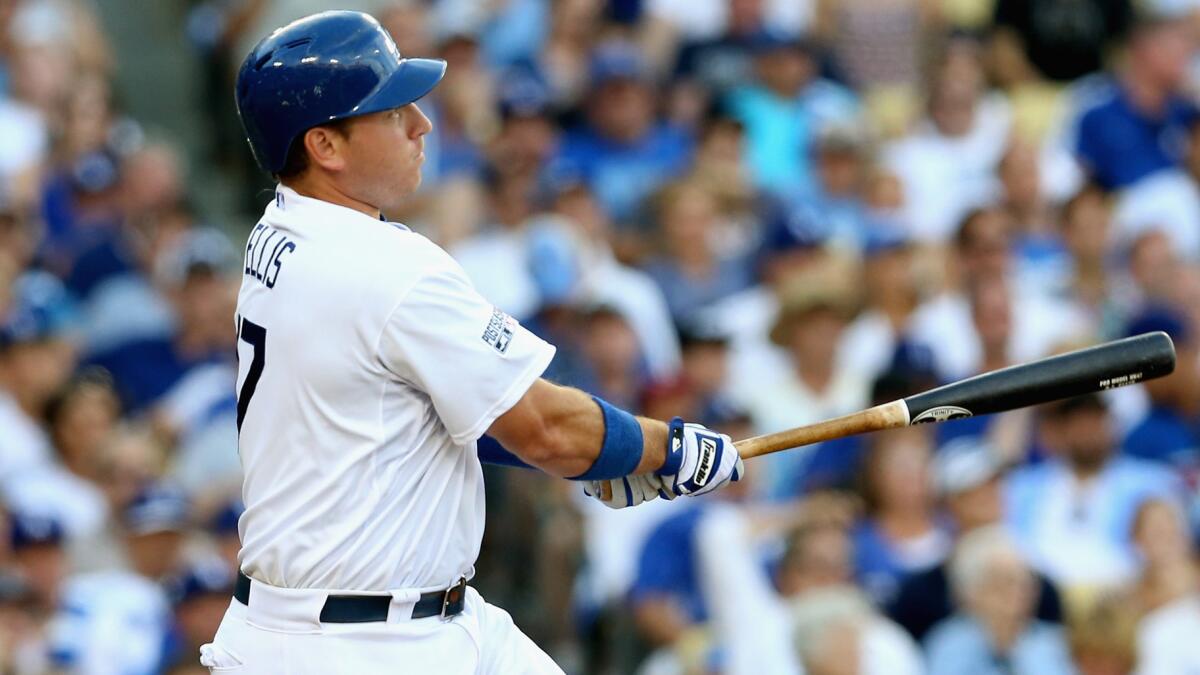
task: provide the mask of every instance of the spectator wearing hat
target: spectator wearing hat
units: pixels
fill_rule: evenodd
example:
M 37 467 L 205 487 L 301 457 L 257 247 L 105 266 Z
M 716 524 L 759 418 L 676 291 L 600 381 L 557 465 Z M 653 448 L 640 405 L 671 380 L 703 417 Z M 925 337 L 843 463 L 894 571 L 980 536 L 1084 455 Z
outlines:
M 808 219 L 826 229 L 832 245 L 853 253 L 861 251 L 868 237 L 871 226 L 869 210 L 863 198 L 867 182 L 871 148 L 864 131 L 848 123 L 831 122 L 817 131 L 812 146 L 815 180 L 811 190 L 794 192 L 788 196 L 789 205 L 802 218 Z
M 950 442 L 938 450 L 933 460 L 933 486 L 938 498 L 956 533 L 960 537 L 979 528 L 1000 524 L 1003 520 L 1003 504 L 1001 486 L 1006 467 L 997 452 L 980 437 L 961 437 Z M 919 641 L 923 640 L 933 626 L 953 614 L 954 606 L 950 586 L 949 565 L 944 561 L 926 570 L 915 573 L 903 581 L 894 601 L 888 607 L 888 615 Z M 1035 611 L 1036 619 L 1050 623 L 1061 623 L 1063 619 L 1058 590 L 1046 579 L 1037 573 L 1038 596 Z
M 869 393 L 869 381 L 847 364 L 838 361 L 836 351 L 848 320 L 853 312 L 851 293 L 835 279 L 812 279 L 812 284 L 798 284 L 783 301 L 770 335 L 772 341 L 786 352 L 789 358 L 788 368 L 775 374 L 773 379 L 757 383 L 755 391 L 746 391 L 744 404 L 752 417 L 756 433 L 769 433 L 849 413 L 865 407 Z M 764 459 L 765 493 L 781 499 L 797 488 L 797 480 L 808 452 L 774 454 Z
M 12 287 L 13 298 L 6 311 L 0 310 L 0 430 L 0 481 L 13 480 L 25 469 L 43 465 L 50 459 L 50 442 L 41 427 L 46 404 L 68 379 L 76 363 L 76 347 L 72 339 L 74 307 L 61 284 L 47 273 L 31 272 L 17 278 Z
M 52 654 L 58 667 L 78 672 L 110 672 L 114 667 L 123 672 L 149 675 L 161 671 L 165 660 L 169 658 L 168 638 L 172 622 L 170 602 L 164 584 L 177 571 L 188 504 L 175 489 L 165 485 L 151 485 L 143 490 L 126 509 L 121 518 L 130 566 L 130 570 L 116 569 L 78 574 L 68 579 L 51 639 Z
M 740 86 L 729 93 L 726 102 L 732 114 L 745 125 L 747 161 L 757 186 L 780 196 L 811 193 L 817 184 L 814 165 L 813 141 L 824 127 L 834 122 L 851 123 L 859 114 L 858 102 L 853 94 L 842 86 L 821 77 L 814 44 L 770 30 L 759 33 L 753 42 L 756 81 Z
M 1175 344 L 1177 356 L 1177 366 L 1174 373 L 1167 377 L 1142 383 L 1151 404 L 1145 417 L 1130 430 L 1122 444 L 1124 455 L 1161 462 L 1177 471 L 1191 486 L 1200 481 L 1200 430 L 1195 421 L 1200 409 L 1200 352 L 1186 318 L 1170 307 L 1149 307 L 1130 322 L 1128 329 L 1129 336 L 1158 331 L 1166 332 Z
M 197 229 L 183 234 L 178 243 L 157 260 L 153 272 L 172 308 L 175 318 L 175 328 L 169 333 L 136 334 L 93 350 L 86 362 L 105 368 L 112 374 L 124 408 L 132 413 L 141 412 L 167 394 L 192 368 L 209 363 L 231 362 L 236 334 L 229 329 L 228 317 L 232 315 L 240 275 L 236 275 L 239 263 L 236 250 L 222 234 L 212 229 Z
M 36 515 L 17 513 L 12 516 L 10 527 L 10 545 L 17 572 L 28 586 L 32 596 L 33 608 L 37 615 L 44 618 L 52 614 L 60 599 L 62 584 L 68 572 L 68 561 L 64 550 L 65 532 L 61 524 L 52 518 Z
M 1115 454 L 1112 419 L 1104 399 L 1096 395 L 1086 395 L 1047 405 L 1043 412 L 1040 433 L 1042 441 L 1055 455 L 1043 463 L 1019 468 L 1010 474 L 1005 485 L 1005 521 L 1031 564 L 1064 591 L 1130 581 L 1136 569 L 1136 561 L 1129 534 L 1138 506 L 1147 499 L 1158 498 L 1179 504 L 1182 487 L 1178 478 L 1162 466 L 1139 459 Z
M 163 482 L 145 487 L 126 508 L 122 518 L 127 550 L 132 570 L 145 578 L 163 582 L 178 570 L 189 514 L 189 505 L 186 495 L 176 487 Z
M 749 418 L 732 402 L 729 391 L 729 336 L 714 325 L 697 318 L 680 327 L 680 340 L 683 364 L 680 372 L 684 374 L 687 384 L 696 396 L 698 419 L 711 428 L 721 428 L 718 423 L 734 419 Z
M 926 657 L 930 675 L 957 675 L 964 673 L 987 675 L 1010 673 L 1014 675 L 1069 675 L 1074 672 L 1061 628 L 1038 621 L 1033 615 L 1037 590 L 1035 578 L 1009 535 L 999 526 L 987 526 L 967 532 L 957 546 L 949 567 L 950 582 L 960 610 L 955 615 L 934 627 L 925 640 Z
M 588 185 L 610 217 L 620 226 L 628 226 L 634 219 L 643 200 L 665 182 L 683 171 L 692 153 L 692 142 L 683 132 L 657 119 L 655 96 L 651 76 L 641 54 L 632 43 L 611 41 L 598 45 L 593 52 L 589 68 L 590 92 L 585 106 L 586 124 L 567 132 L 557 155 L 548 168 L 552 176 L 577 177 Z
M 200 646 L 210 641 L 217 630 L 234 592 L 235 576 L 221 561 L 208 560 L 192 564 L 178 577 L 172 580 L 168 585 L 174 611 L 173 656 L 170 660 L 178 663 L 193 663 Z

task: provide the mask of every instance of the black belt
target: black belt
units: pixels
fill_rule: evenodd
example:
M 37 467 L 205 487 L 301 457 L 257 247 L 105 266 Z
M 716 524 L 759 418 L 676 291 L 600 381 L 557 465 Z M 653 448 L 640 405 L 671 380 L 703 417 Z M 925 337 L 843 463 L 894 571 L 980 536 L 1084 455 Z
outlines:
M 319 617 L 322 623 L 352 623 L 383 622 L 387 620 L 392 597 L 381 595 L 328 595 Z M 454 585 L 445 590 L 422 593 L 413 607 L 411 618 L 416 619 L 439 616 L 444 619 L 460 614 L 464 609 L 467 581 L 464 576 Z M 239 570 L 234 595 L 235 599 L 248 607 L 251 585 L 250 578 Z

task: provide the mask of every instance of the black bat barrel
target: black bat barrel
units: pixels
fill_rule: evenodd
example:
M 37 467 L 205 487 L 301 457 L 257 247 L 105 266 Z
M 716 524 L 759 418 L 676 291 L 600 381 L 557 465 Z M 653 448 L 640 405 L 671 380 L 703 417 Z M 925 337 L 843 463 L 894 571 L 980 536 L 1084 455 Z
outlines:
M 1175 366 L 1175 350 L 1170 337 L 1162 331 L 1144 334 L 979 375 L 905 398 L 911 424 L 933 422 L 1005 411 L 1137 383 L 1171 374 Z

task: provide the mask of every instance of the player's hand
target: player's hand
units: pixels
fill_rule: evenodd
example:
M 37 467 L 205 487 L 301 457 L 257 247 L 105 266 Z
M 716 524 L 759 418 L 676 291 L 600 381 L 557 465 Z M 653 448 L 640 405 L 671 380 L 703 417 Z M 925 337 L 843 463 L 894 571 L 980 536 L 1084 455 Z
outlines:
M 669 423 L 667 459 L 655 475 L 661 476 L 667 490 L 677 495 L 700 495 L 716 489 L 728 482 L 739 480 L 744 471 L 743 463 L 730 437 L 708 429 L 701 424 L 685 423 L 678 416 Z
M 642 474 L 607 480 L 589 481 L 584 483 L 584 493 L 595 498 L 610 508 L 617 509 L 631 507 L 661 496 L 666 499 L 674 499 L 675 495 L 668 491 L 661 477 L 651 474 Z

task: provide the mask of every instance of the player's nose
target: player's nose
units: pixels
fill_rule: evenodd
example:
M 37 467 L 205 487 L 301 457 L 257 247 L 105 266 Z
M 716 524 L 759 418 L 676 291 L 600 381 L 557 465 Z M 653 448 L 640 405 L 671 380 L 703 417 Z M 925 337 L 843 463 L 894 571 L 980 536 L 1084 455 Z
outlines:
M 420 109 L 415 103 L 411 103 L 411 109 L 409 133 L 411 138 L 418 138 L 428 133 L 432 130 L 432 122 Z

